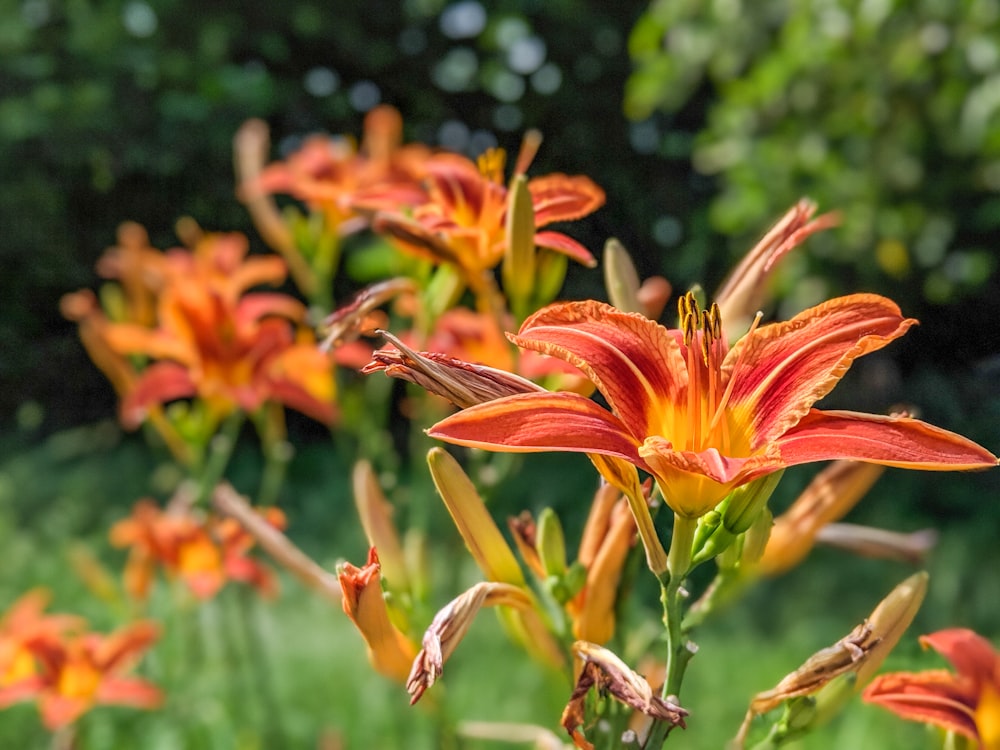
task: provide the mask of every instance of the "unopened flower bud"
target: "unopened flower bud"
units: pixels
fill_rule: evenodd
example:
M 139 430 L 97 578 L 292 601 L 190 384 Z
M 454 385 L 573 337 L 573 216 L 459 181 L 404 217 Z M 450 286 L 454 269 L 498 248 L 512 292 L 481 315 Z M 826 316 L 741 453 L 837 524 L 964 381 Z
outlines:
M 536 541 L 536 548 L 544 570 L 548 576 L 556 576 L 561 578 L 566 572 L 566 552 L 564 534 L 558 517 L 551 508 L 544 508 L 539 515 L 537 524 Z

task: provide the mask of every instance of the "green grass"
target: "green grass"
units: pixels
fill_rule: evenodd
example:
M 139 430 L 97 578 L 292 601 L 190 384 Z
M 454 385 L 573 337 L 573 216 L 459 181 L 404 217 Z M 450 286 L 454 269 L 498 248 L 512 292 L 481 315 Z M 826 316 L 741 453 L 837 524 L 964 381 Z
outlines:
M 426 706 L 410 707 L 405 691 L 369 670 L 361 639 L 340 610 L 283 575 L 280 599 L 263 603 L 253 593 L 231 586 L 213 601 L 199 606 L 161 581 L 150 604 L 150 614 L 162 620 L 166 632 L 139 670 L 164 688 L 168 698 L 162 710 L 148 713 L 119 708 L 99 708 L 80 721 L 79 750 L 147 747 L 153 749 L 316 748 L 321 736 L 339 737 L 348 748 L 497 748 L 497 743 L 452 740 L 440 734 L 434 711 L 449 719 L 536 723 L 555 730 L 570 687 L 560 676 L 542 673 L 505 639 L 495 616 L 480 616 L 446 668 L 444 680 L 425 696 Z M 124 621 L 124 601 L 103 601 L 92 595 L 75 575 L 68 554 L 74 544 L 84 544 L 118 576 L 125 554 L 107 547 L 106 532 L 112 522 L 126 514 L 134 501 L 168 482 L 170 471 L 151 456 L 139 438 L 123 438 L 112 425 L 99 425 L 53 436 L 26 448 L 10 435 L 0 469 L 0 609 L 30 587 L 42 585 L 53 589 L 52 611 L 79 612 L 104 631 Z M 682 702 L 692 711 L 687 732 L 672 735 L 667 747 L 722 748 L 738 727 L 750 695 L 770 687 L 813 652 L 844 636 L 894 584 L 910 573 L 904 566 L 845 557 L 819 549 L 806 564 L 780 581 L 769 582 L 695 635 L 700 648 L 688 671 Z M 942 546 L 931 565 L 932 587 L 922 613 L 887 665 L 893 668 L 931 668 L 939 663 L 916 648 L 916 634 L 957 623 L 985 627 L 997 617 L 992 591 L 1000 589 L 1000 572 L 990 531 L 971 523 L 946 529 Z M 344 557 L 360 563 L 365 549 L 348 492 L 348 466 L 325 445 L 309 445 L 294 459 L 284 499 L 294 539 L 329 568 Z M 490 494 L 498 517 L 523 507 L 556 506 L 572 539 L 582 521 L 592 480 L 586 462 L 570 457 L 533 457 Z M 796 746 L 804 750 L 935 747 L 933 739 L 921 726 L 904 724 L 884 712 L 855 702 L 847 713 Z M 478 577 L 443 513 L 432 513 L 434 605 L 442 604 Z M 33 705 L 21 705 L 0 713 L 0 747 L 49 748 Z M 233 466 L 237 482 L 251 483 L 257 454 L 246 448 Z M 639 586 L 650 607 L 637 609 L 643 628 L 656 627 L 655 589 Z M 894 488 L 908 484 L 894 479 L 881 493 L 900 502 Z

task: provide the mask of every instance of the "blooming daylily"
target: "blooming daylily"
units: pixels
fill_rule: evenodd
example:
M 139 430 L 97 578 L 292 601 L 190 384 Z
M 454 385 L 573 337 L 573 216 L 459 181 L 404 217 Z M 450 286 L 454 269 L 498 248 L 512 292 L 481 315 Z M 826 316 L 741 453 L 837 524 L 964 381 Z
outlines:
M 149 709 L 157 707 L 162 699 L 160 691 L 146 680 L 122 675 L 159 637 L 159 628 L 151 622 L 137 622 L 109 635 L 90 633 L 69 636 L 59 640 L 49 638 L 31 641 L 28 646 L 38 665 L 37 672 L 0 688 L 0 709 L 24 700 L 37 699 L 44 725 L 52 731 L 73 723 L 96 704 L 117 704 Z
M 158 298 L 158 327 L 153 329 L 131 323 L 106 326 L 105 338 L 113 350 L 126 354 L 143 354 L 158 360 L 144 370 L 127 395 L 123 407 L 123 419 L 128 426 L 139 424 L 151 406 L 181 398 L 199 396 L 217 418 L 239 408 L 251 413 L 268 401 L 278 401 L 327 424 L 334 419 L 332 368 L 327 357 L 315 347 L 310 331 L 298 325 L 306 317 L 303 305 L 290 296 L 274 293 L 243 293 L 248 287 L 263 283 L 276 283 L 284 277 L 284 264 L 280 258 L 245 258 L 247 240 L 240 235 L 207 235 L 198 242 L 194 254 L 175 250 L 170 257 L 177 274 Z
M 32 644 L 58 642 L 68 633 L 81 631 L 86 622 L 78 616 L 59 614 L 45 614 L 44 611 L 50 598 L 49 592 L 43 589 L 33 589 L 17 599 L 0 619 L 0 689 L 19 683 L 37 672 L 36 661 L 32 651 Z
M 112 546 L 131 548 L 125 572 L 125 588 L 132 597 L 140 600 L 147 598 L 155 567 L 162 566 L 168 575 L 180 578 L 199 599 L 208 599 L 215 595 L 229 579 L 251 584 L 266 596 L 276 592 L 276 579 L 271 571 L 247 554 L 254 543 L 253 537 L 233 519 L 200 518 L 189 512 L 174 510 L 163 511 L 149 500 L 137 502 L 131 516 L 116 523 L 109 532 Z M 284 516 L 276 507 L 259 512 L 273 528 L 284 528 Z
M 882 706 L 905 719 L 929 723 L 964 736 L 977 743 L 981 750 L 1000 750 L 1000 655 L 986 639 L 967 629 L 955 628 L 938 631 L 920 638 L 922 645 L 933 648 L 955 666 L 956 673 L 941 669 L 912 673 L 893 673 L 877 676 L 862 693 L 863 700 Z
M 497 148 L 484 153 L 475 164 L 461 155 L 443 154 L 430 158 L 425 167 L 429 200 L 413 209 L 412 216 L 395 213 L 380 214 L 375 222 L 376 229 L 388 231 L 397 240 L 403 249 L 438 262 L 446 261 L 463 270 L 470 281 L 484 271 L 495 267 L 502 259 L 507 241 L 506 216 L 508 209 L 508 189 L 504 182 L 505 153 Z M 558 221 L 571 221 L 590 214 L 605 203 L 604 191 L 587 177 L 552 174 L 527 181 L 536 229 Z M 592 255 L 578 242 L 559 232 L 541 231 L 534 234 L 534 245 L 558 251 L 588 266 L 596 265 Z M 519 158 L 517 168 L 519 173 L 526 169 L 528 158 Z
M 901 467 L 931 470 L 975 469 L 996 466 L 997 457 L 970 440 L 915 419 L 813 409 L 813 404 L 831 391 L 857 357 L 882 348 L 913 325 L 892 301 L 874 294 L 847 295 L 806 310 L 788 321 L 753 328 L 729 350 L 717 309 L 701 311 L 690 293 L 681 299 L 681 330 L 669 330 L 639 314 L 625 313 L 597 301 L 553 304 L 527 319 L 512 340 L 521 347 L 558 357 L 582 369 L 604 396 L 611 410 L 575 393 L 534 392 L 510 396 L 468 408 L 437 423 L 428 434 L 453 443 L 508 452 L 575 451 L 627 461 L 654 476 L 669 506 L 681 516 L 698 517 L 710 510 L 734 488 L 793 464 L 843 458 Z
M 363 139 L 360 148 L 349 137 L 310 136 L 288 159 L 245 174 L 240 190 L 245 200 L 267 193 L 289 194 L 323 213 L 332 226 L 342 233 L 361 228 L 365 222 L 350 221 L 358 216 L 358 209 L 393 209 L 422 203 L 426 198 L 420 182 L 425 162 L 430 155 L 429 149 L 419 144 L 402 145 L 402 117 L 393 107 L 382 105 L 371 110 L 365 118 Z

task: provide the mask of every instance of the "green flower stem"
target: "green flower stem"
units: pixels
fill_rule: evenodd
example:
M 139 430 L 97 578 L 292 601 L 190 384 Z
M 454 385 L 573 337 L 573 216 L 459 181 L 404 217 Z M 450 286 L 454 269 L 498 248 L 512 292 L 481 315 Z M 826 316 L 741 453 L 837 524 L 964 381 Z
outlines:
M 663 606 L 668 652 L 665 679 L 661 694 L 664 699 L 679 694 L 686 666 L 693 654 L 682 631 L 682 583 L 691 566 L 693 540 L 697 527 L 697 519 L 686 517 L 675 513 L 673 533 L 668 553 L 667 574 L 661 582 L 661 602 Z M 647 748 L 653 749 L 661 747 L 671 727 L 668 722 L 655 722 L 646 743 Z
M 237 410 L 226 418 L 217 434 L 209 442 L 209 454 L 198 482 L 197 504 L 203 504 L 207 503 L 215 487 L 224 475 L 235 447 L 245 416 L 242 411 Z

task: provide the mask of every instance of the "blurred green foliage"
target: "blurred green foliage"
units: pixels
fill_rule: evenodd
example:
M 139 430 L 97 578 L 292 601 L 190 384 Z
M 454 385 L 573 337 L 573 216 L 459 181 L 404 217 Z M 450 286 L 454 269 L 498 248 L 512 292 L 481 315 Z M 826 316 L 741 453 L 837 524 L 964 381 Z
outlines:
M 636 65 L 625 94 L 625 110 L 634 120 L 655 123 L 658 113 L 680 113 L 693 106 L 706 106 L 705 125 L 690 150 L 695 170 L 719 181 L 710 211 L 712 226 L 726 235 L 748 236 L 803 194 L 817 200 L 822 209 L 842 211 L 842 228 L 810 243 L 810 262 L 793 263 L 785 277 L 790 306 L 797 309 L 834 293 L 865 289 L 886 290 L 911 310 L 952 303 L 974 295 L 989 295 L 988 309 L 995 320 L 1000 217 L 1000 5 L 994 0 L 895 2 L 888 0 L 740 1 L 654 0 L 632 31 L 628 46 Z M 660 152 L 671 152 L 674 137 L 667 129 L 660 142 Z

